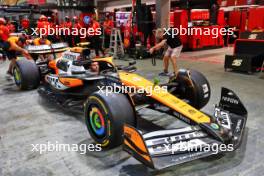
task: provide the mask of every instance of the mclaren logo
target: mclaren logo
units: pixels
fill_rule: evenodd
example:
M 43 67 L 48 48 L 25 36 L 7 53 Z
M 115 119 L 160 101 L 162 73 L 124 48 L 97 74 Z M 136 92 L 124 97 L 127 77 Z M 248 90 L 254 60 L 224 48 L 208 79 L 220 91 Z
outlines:
M 234 66 L 238 67 L 242 65 L 243 60 L 241 59 L 235 59 L 234 61 L 233 59 L 232 66 Z

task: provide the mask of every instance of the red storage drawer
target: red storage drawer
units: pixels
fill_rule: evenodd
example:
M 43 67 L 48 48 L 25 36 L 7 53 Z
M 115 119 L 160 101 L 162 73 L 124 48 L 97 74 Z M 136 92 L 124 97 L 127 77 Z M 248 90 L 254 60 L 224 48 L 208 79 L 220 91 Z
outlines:
M 231 11 L 229 14 L 229 20 L 228 22 L 229 26 L 234 27 L 238 27 L 240 26 L 241 16 L 241 12 L 239 11 Z
M 202 20 L 208 20 L 210 16 L 209 14 L 209 10 L 199 9 L 193 9 L 192 11 L 191 9 L 191 13 L 190 15 L 191 21 Z
M 247 5 L 247 0 L 237 0 L 237 5 Z
M 208 46 L 213 46 L 211 47 L 216 46 L 217 37 L 217 33 L 215 36 L 213 32 L 216 32 L 212 30 L 215 29 L 217 29 L 217 31 L 219 30 L 217 28 L 219 27 L 217 26 L 210 26 L 210 29 L 211 33 L 210 31 L 211 34 L 208 41 Z
M 186 10 L 175 10 L 174 13 L 174 27 L 179 28 L 181 25 L 182 27 L 183 28 L 188 28 L 188 11 Z M 188 37 L 187 35 L 184 35 L 180 36 L 180 37 L 184 47 L 188 46 Z
M 221 35 L 221 31 L 220 30 L 225 27 L 223 26 L 219 26 L 217 27 L 219 32 L 218 34 L 218 38 L 215 39 L 215 43 L 216 41 L 215 46 L 219 47 L 223 47 L 224 46 L 224 42 L 223 35 Z
M 227 6 L 234 6 L 235 5 L 235 1 L 237 0 L 227 0 Z
M 182 27 L 186 27 L 187 29 L 188 25 L 188 14 L 187 10 L 175 10 L 174 15 L 174 27 L 180 27 L 180 24 Z
M 248 30 L 251 31 L 255 29 L 261 28 L 263 27 L 264 13 L 264 8 L 252 8 L 249 10 L 248 25 Z
M 205 30 L 205 27 L 201 27 L 203 32 L 202 34 L 203 34 L 201 37 L 201 43 L 202 47 L 206 47 L 210 46 L 210 40 L 211 36 L 209 35 L 204 35 L 210 32 L 206 32 L 209 30 Z M 207 26 L 206 28 L 208 28 Z
M 195 50 L 195 49 L 199 49 L 203 47 L 201 39 L 202 39 L 202 36 L 199 34 L 195 35 L 190 35 L 189 38 L 188 44 L 189 48 Z M 192 27 L 195 28 L 201 28 L 199 27 Z
M 170 27 L 174 27 L 174 12 L 170 12 Z
M 225 21 L 224 12 L 223 10 L 219 10 L 218 15 L 217 24 L 220 25 L 225 25 Z

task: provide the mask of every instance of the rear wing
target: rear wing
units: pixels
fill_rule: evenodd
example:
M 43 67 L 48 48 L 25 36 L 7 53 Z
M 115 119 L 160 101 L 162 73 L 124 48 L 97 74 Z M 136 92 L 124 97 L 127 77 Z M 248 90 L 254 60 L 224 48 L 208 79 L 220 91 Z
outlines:
M 56 43 L 58 44 L 44 45 L 38 45 L 40 46 L 30 45 L 26 46 L 25 49 L 31 54 L 50 54 L 63 52 L 69 49 L 67 43 Z

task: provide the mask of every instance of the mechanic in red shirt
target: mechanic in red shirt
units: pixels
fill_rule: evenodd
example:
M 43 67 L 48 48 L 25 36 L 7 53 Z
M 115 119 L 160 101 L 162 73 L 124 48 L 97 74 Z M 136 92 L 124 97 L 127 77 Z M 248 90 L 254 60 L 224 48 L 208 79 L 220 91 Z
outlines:
M 52 43 L 56 43 L 59 42 L 59 38 L 57 34 L 56 33 L 56 26 L 54 22 L 53 21 L 52 17 L 48 17 L 47 19 L 49 24 L 48 25 L 51 31 L 50 35 L 48 35 L 46 36 L 48 40 L 52 42 Z M 54 35 L 53 33 L 54 30 Z
M 31 30 L 30 26 L 30 22 L 28 18 L 23 18 L 20 23 L 21 23 L 22 29 L 27 35 L 31 35 L 33 31 Z
M 45 15 L 41 15 L 37 23 L 38 32 L 42 31 L 42 35 L 48 35 L 48 31 L 47 30 L 50 24 L 49 23 L 47 17 Z M 45 28 L 46 30 L 44 30 Z M 44 32 L 46 33 L 43 33 Z
M 74 29 L 75 27 L 75 31 L 77 28 L 78 32 L 78 35 L 74 36 L 73 39 L 73 43 L 75 47 L 76 45 L 76 44 L 80 43 L 81 40 L 80 39 L 81 35 L 80 37 L 80 30 L 82 27 L 81 23 L 80 22 L 78 17 L 76 16 L 74 16 L 73 19 L 73 24 L 72 22 L 73 26 Z
M 93 30 L 92 34 L 91 32 L 88 39 L 91 44 L 91 47 L 95 50 L 96 56 L 97 57 L 101 56 L 99 55 L 99 51 L 101 51 L 104 56 L 104 51 L 101 44 L 102 42 L 100 38 L 100 35 L 103 33 L 98 31 L 101 31 L 100 24 L 94 19 L 92 17 L 89 25 L 89 28 L 92 28 Z
M 63 38 L 65 43 L 66 42 L 67 42 L 71 48 L 73 45 L 72 37 L 71 33 L 72 29 L 73 26 L 71 21 L 69 17 L 70 16 L 65 16 L 65 21 L 62 26 L 63 26 L 64 30 L 65 28 L 65 33 Z
M 109 14 L 108 15 L 107 13 L 106 18 L 103 24 L 104 30 L 104 39 L 105 39 L 104 44 L 105 46 L 103 47 L 108 48 L 109 48 L 110 40 L 111 33 L 111 29 L 114 28 L 114 23 Z
M 6 20 L 4 18 L 0 18 L 0 42 L 3 42 L 1 41 L 6 42 L 8 40 L 10 32 L 8 27 L 6 25 Z
M 10 33 L 14 33 L 16 30 L 15 25 L 10 22 L 12 21 L 8 20 L 6 26 L 9 30 Z
M 6 20 L 4 18 L 0 18 L 0 45 L 1 61 L 2 59 L 5 60 L 6 58 L 6 54 L 4 50 L 8 47 L 8 45 L 7 41 L 9 37 L 9 30 L 6 26 L 5 23 L 6 25 Z

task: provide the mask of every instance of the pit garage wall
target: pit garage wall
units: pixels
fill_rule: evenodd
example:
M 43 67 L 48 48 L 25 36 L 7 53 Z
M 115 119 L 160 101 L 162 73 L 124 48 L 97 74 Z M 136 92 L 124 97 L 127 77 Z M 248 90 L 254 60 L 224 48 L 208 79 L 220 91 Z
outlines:
M 170 16 L 169 16 L 171 0 L 141 0 L 142 3 L 146 3 L 147 5 L 156 4 L 156 9 L 157 15 L 156 20 L 157 27 L 169 27 Z M 101 11 L 114 11 L 114 9 L 120 8 L 131 7 L 132 1 L 133 0 L 119 0 L 117 1 L 110 1 L 106 2 L 98 1 L 97 4 L 100 12 Z
M 122 0 L 106 1 L 108 2 L 100 1 L 101 0 L 97 1 L 98 5 L 105 9 L 105 11 L 112 11 L 117 8 L 120 8 L 131 7 L 132 3 L 132 0 Z M 141 3 L 151 4 L 155 4 L 156 2 L 156 0 L 140 0 L 143 2 Z

